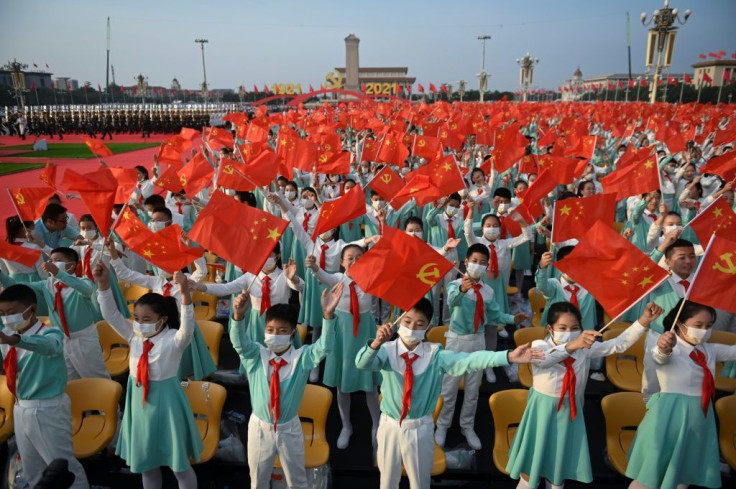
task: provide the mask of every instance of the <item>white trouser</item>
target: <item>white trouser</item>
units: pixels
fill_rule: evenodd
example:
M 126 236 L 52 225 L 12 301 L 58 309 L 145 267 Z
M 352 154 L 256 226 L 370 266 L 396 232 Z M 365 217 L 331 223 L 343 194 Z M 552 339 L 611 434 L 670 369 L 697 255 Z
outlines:
M 248 425 L 248 464 L 250 469 L 251 489 L 269 488 L 273 469 L 274 457 L 278 453 L 289 489 L 308 489 L 305 466 L 304 438 L 300 420 L 298 416 L 284 423 L 278 424 L 275 432 L 273 424 L 263 422 L 254 415 L 251 415 Z
M 451 316 L 449 306 L 447 300 L 447 287 L 455 278 L 455 271 L 453 270 L 445 275 L 432 289 L 432 301 L 438 324 L 436 325 L 445 325 L 449 324 Z
M 482 375 L 481 371 L 464 374 L 464 397 L 460 417 L 460 429 L 474 429 L 475 417 Z M 438 426 L 448 429 L 452 422 L 461 377 L 456 377 L 445 375 L 442 384 L 442 395 L 444 402 L 437 422 Z M 473 352 L 485 350 L 485 338 L 483 333 L 464 335 L 459 335 L 449 330 L 446 334 L 446 349 L 455 352 Z
M 44 470 L 53 460 L 61 458 L 68 460 L 68 469 L 75 475 L 75 482 L 71 487 L 75 489 L 90 488 L 84 470 L 74 455 L 73 450 L 71 431 L 71 423 L 70 400 L 66 393 L 53 398 L 40 400 L 18 400 L 14 407 L 15 434 L 18 451 L 20 455 L 23 472 L 30 486 L 34 487 L 41 478 Z
M 93 324 L 79 331 L 70 333 L 70 337 L 64 339 L 64 354 L 67 371 L 67 376 L 68 380 L 73 380 L 83 378 L 110 378 L 104 362 L 97 329 L 95 324 Z
M 648 402 L 649 398 L 660 391 L 659 381 L 656 375 L 656 366 L 654 362 L 652 351 L 656 346 L 660 336 L 660 334 L 651 330 L 646 333 L 643 362 L 644 372 L 642 378 L 642 389 L 643 399 L 645 403 Z
M 380 489 L 398 489 L 402 472 L 402 460 L 409 480 L 411 489 L 430 489 L 431 473 L 434 456 L 434 440 L 433 436 L 434 424 L 432 417 L 428 415 L 418 419 L 404 419 L 400 426 L 398 421 L 382 413 L 377 434 L 377 463 L 380 473 Z

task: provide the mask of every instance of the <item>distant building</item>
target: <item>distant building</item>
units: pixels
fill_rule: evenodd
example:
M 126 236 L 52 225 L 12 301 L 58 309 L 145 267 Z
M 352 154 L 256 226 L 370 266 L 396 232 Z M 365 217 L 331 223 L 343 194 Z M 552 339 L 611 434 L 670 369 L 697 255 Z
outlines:
M 562 88 L 561 99 L 564 101 L 572 101 L 580 99 L 583 91 L 582 87 L 583 83 L 582 76 L 582 72 L 579 66 L 578 67 L 573 74 L 572 79 L 566 81 L 566 84 Z
M 171 90 L 174 91 L 180 91 L 181 89 L 181 85 L 177 78 L 173 78 L 172 82 L 171 83 Z
M 694 69 L 693 83 L 697 86 L 699 86 L 705 72 L 712 80 L 711 86 L 720 86 L 724 84 L 724 72 L 728 72 L 732 81 L 736 75 L 736 60 L 730 59 L 713 59 L 700 62 L 691 65 Z
M 23 71 L 25 82 L 25 88 L 29 89 L 33 86 L 40 88 L 49 88 L 52 80 L 52 73 L 49 73 L 41 71 Z M 0 71 L 0 85 L 12 87 L 13 85 L 11 71 L 3 67 Z

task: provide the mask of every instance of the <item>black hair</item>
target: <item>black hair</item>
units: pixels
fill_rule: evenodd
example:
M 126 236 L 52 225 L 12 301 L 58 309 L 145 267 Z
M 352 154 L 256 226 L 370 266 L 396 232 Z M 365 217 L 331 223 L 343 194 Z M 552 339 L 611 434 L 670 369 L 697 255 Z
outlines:
M 238 199 L 241 203 L 246 203 L 252 207 L 257 207 L 257 202 L 256 197 L 253 192 L 247 191 L 236 191 L 235 194 Z
M 79 254 L 74 249 L 67 247 L 58 247 L 53 249 L 49 255 L 56 253 L 62 254 L 65 258 L 71 262 L 79 262 Z
M 24 226 L 29 229 L 35 225 L 32 221 L 23 221 L 17 216 L 14 215 L 7 218 L 5 223 L 6 235 L 5 240 L 9 243 L 14 243 L 16 235 L 20 233 L 21 230 L 24 230 Z
M 483 227 L 488 219 L 494 218 L 498 221 L 499 225 L 502 225 L 502 221 L 500 217 L 500 216 L 493 214 L 486 214 L 483 218 L 481 223 L 481 227 Z
M 681 214 L 679 212 L 673 211 L 668 211 L 664 216 L 665 218 L 670 216 L 674 216 L 679 217 L 681 218 Z
M 698 197 L 702 197 L 703 193 L 703 188 L 701 183 L 699 182 L 695 182 L 694 186 L 698 193 Z
M 125 204 L 119 204 L 117 203 L 113 205 L 113 211 L 118 214 L 121 212 Z
M 586 184 L 590 183 L 591 184 L 595 187 L 595 185 L 592 181 L 588 180 L 582 180 L 578 183 L 577 190 L 577 196 L 581 196 L 583 190 Z
M 305 191 L 310 191 L 316 196 L 318 196 L 319 195 L 313 187 L 309 186 L 305 186 L 302 190 L 302 198 Z
M 67 212 L 67 209 L 63 206 L 59 204 L 54 204 L 52 203 L 47 205 L 43 212 L 42 216 L 42 222 L 51 221 L 57 220 L 59 216 Z
M 145 179 L 149 179 L 149 175 L 148 171 L 145 167 L 141 165 L 137 165 L 134 169 L 141 173 L 145 176 Z
M 411 216 L 406 219 L 406 220 L 404 224 L 404 230 L 406 230 L 409 224 L 418 224 L 422 229 L 423 230 L 424 228 L 422 219 L 415 216 Z
M 284 181 L 287 183 L 288 183 L 288 179 L 284 176 L 283 175 L 279 175 L 276 179 L 277 182 Z
M 666 259 L 669 259 L 674 252 L 676 248 L 692 248 L 694 251 L 694 246 L 692 242 L 681 238 L 679 238 L 673 243 L 667 247 L 664 254 Z
M 521 179 L 514 181 L 514 188 L 516 188 L 519 184 L 523 184 L 527 186 L 528 189 L 529 185 L 527 181 L 522 179 Z
M 415 310 L 421 314 L 424 315 L 428 322 L 432 319 L 433 315 L 433 307 L 432 302 L 423 296 L 411 309 Z
M 457 200 L 458 202 L 462 202 L 462 198 L 460 197 L 459 193 L 455 192 L 448 196 L 448 201 L 451 200 Z
M 547 313 L 547 325 L 551 326 L 557 322 L 562 314 L 568 313 L 573 314 L 582 326 L 582 317 L 579 309 L 569 302 L 563 301 L 551 304 Z
M 18 302 L 26 306 L 37 305 L 37 298 L 33 289 L 24 284 L 15 284 L 4 289 L 0 294 L 0 303 L 11 302 Z
M 511 200 L 512 196 L 511 191 L 508 189 L 504 187 L 498 187 L 494 192 L 493 197 L 498 197 L 505 198 Z
M 478 253 L 484 256 L 487 260 L 490 259 L 490 254 L 488 248 L 484 244 L 476 243 L 468 247 L 466 255 L 467 260 L 468 258 L 469 260 L 474 253 Z
M 60 195 L 56 193 L 52 195 L 47 199 L 47 203 L 49 203 L 53 200 L 55 200 L 61 203 L 61 197 L 59 196 Z
M 707 311 L 712 315 L 714 323 L 717 316 L 716 310 L 712 307 L 694 302 L 690 301 L 685 301 L 685 303 L 682 307 L 682 309 L 679 313 L 678 321 L 683 322 L 688 319 L 703 311 Z M 684 299 L 680 299 L 677 303 L 668 313 L 663 320 L 663 324 L 665 331 L 671 330 L 676 317 Z
M 293 181 L 287 181 L 284 187 L 284 189 L 288 186 L 290 186 L 294 188 L 294 190 L 298 191 L 298 185 Z
M 352 182 L 352 183 L 357 185 L 355 179 L 351 178 L 347 178 L 343 181 L 343 185 L 349 183 L 347 182 Z
M 567 190 L 562 190 L 558 195 L 558 200 L 562 200 L 570 198 L 576 198 L 579 196 L 578 195 L 574 193 Z
M 561 260 L 565 258 L 567 256 L 574 250 L 575 246 L 571 245 L 569 246 L 564 246 L 558 249 L 556 257 L 557 260 Z
M 149 205 L 154 207 L 165 206 L 165 200 L 162 196 L 155 194 L 153 194 L 148 197 L 143 202 L 144 206 L 148 206 Z
M 168 220 L 172 220 L 173 219 L 173 215 L 170 209 L 165 206 L 158 206 L 153 209 L 152 214 L 158 212 L 163 213 L 167 216 Z
M 286 304 L 276 304 L 267 309 L 265 316 L 265 323 L 267 324 L 273 320 L 278 320 L 283 321 L 289 324 L 293 331 L 296 327 L 298 319 L 298 312 L 293 306 Z
M 167 326 L 172 329 L 179 329 L 180 324 L 179 317 L 179 308 L 177 300 L 173 297 L 165 297 L 161 294 L 149 292 L 140 297 L 135 303 L 135 306 L 141 305 L 149 307 L 153 312 L 161 317 L 166 316 L 168 319 L 166 325 Z
M 79 223 L 84 222 L 91 222 L 97 227 L 96 223 L 94 220 L 94 219 L 91 214 L 84 214 L 80 217 L 79 222 Z
M 479 167 L 474 167 L 470 174 L 471 178 L 473 174 L 477 172 L 480 172 L 484 177 L 484 179 L 486 175 L 484 171 Z
M 362 252 L 364 252 L 364 248 L 356 244 L 347 244 L 347 245 L 343 247 L 341 251 L 340 256 L 341 261 L 342 261 L 346 252 L 347 251 L 351 249 L 357 249 L 361 251 Z

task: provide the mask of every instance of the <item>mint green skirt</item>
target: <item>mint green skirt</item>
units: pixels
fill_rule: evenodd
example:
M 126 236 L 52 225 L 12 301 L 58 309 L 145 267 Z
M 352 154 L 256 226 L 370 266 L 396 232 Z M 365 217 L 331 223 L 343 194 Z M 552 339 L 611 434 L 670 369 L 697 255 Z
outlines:
M 183 352 L 179 368 L 179 378 L 182 379 L 187 377 L 193 380 L 201 380 L 214 373 L 217 369 L 199 327 L 195 324 L 191 342 Z
M 307 270 L 305 277 L 305 284 L 302 295 L 298 321 L 301 324 L 313 327 L 321 327 L 322 323 L 323 313 L 321 306 L 321 297 L 322 293 L 327 287 L 319 282 L 311 271 Z
M 360 349 L 365 346 L 369 339 L 375 337 L 376 329 L 375 320 L 370 312 L 365 312 L 360 315 L 357 337 L 353 335 L 353 315 L 342 311 L 335 311 L 335 318 L 336 339 L 333 351 L 326 357 L 323 384 L 332 387 L 337 387 L 344 393 L 348 393 L 360 391 L 371 392 L 380 381 L 380 373 L 358 369 L 355 364 L 356 357 Z

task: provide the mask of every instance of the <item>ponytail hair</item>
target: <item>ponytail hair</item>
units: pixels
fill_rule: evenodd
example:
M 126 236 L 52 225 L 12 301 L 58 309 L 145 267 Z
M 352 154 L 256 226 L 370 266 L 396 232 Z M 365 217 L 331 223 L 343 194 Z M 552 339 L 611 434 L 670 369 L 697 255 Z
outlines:
M 31 221 L 22 221 L 18 216 L 14 215 L 6 218 L 5 223 L 6 234 L 5 241 L 11 244 L 15 242 L 15 238 L 18 233 L 25 228 L 29 229 L 33 227 L 34 223 Z
M 168 320 L 165 326 L 167 326 L 171 329 L 179 329 L 180 325 L 179 309 L 177 300 L 171 296 L 165 297 L 157 293 L 146 293 L 137 300 L 135 304 L 136 306 L 140 305 L 149 307 L 152 311 L 162 317 L 167 316 Z
M 703 311 L 709 312 L 712 316 L 714 323 L 717 317 L 715 308 L 687 300 L 684 304 L 677 320 L 681 323 Z M 668 313 L 663 320 L 663 326 L 666 332 L 667 331 L 671 330 L 673 326 L 681 306 L 684 299 L 680 299 L 677 303 Z
M 582 326 L 582 317 L 579 309 L 569 302 L 563 301 L 551 304 L 547 313 L 547 325 L 552 326 L 558 321 L 561 315 L 566 313 L 571 314 L 577 319 L 579 324 Z

